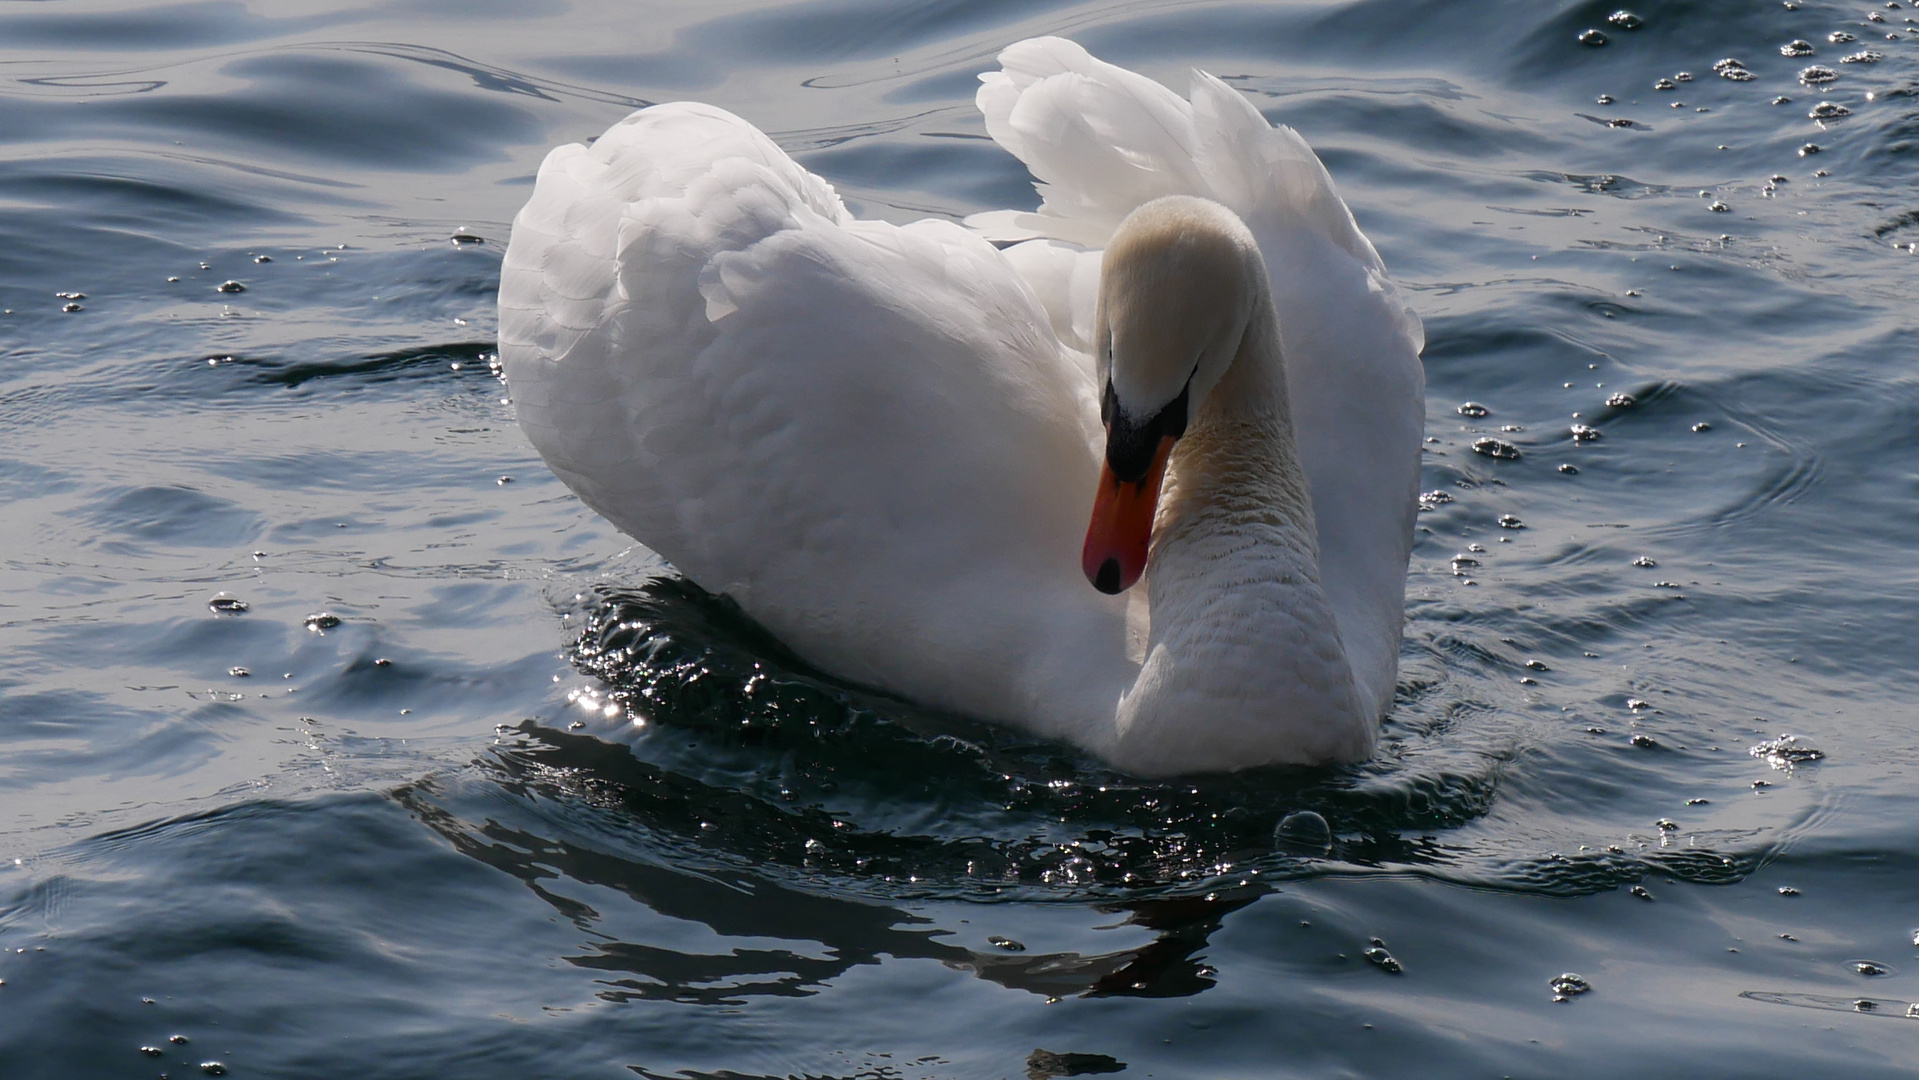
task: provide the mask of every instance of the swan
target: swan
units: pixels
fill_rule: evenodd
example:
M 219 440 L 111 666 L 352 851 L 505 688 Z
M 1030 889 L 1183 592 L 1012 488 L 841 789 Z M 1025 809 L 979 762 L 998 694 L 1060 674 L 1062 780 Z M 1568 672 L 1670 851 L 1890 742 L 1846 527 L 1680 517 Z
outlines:
M 988 133 L 1037 177 L 1040 207 L 900 225 L 853 218 L 834 191 L 746 121 L 704 103 L 669 103 L 635 111 L 590 144 L 554 148 L 513 225 L 499 289 L 500 356 L 521 426 L 544 461 L 586 504 L 708 591 L 728 596 L 805 660 L 837 676 L 929 705 L 1070 742 L 1131 773 L 1152 776 L 1366 759 L 1394 694 L 1425 412 L 1421 328 L 1309 146 L 1215 77 L 1194 71 L 1188 98 L 1056 37 L 1012 44 L 977 92 Z

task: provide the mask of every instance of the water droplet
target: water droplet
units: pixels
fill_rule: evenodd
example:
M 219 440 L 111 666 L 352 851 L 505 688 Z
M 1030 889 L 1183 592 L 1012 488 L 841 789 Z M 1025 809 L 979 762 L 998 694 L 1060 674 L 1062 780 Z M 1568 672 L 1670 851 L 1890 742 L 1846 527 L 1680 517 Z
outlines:
M 1808 113 L 1809 118 L 1817 120 L 1829 120 L 1836 119 L 1851 115 L 1851 110 L 1841 105 L 1831 102 L 1821 102 Z
M 1596 29 L 1587 29 L 1579 34 L 1576 40 L 1581 44 L 1591 47 L 1600 47 L 1608 44 L 1608 39 L 1605 34 Z
M 1505 440 L 1491 437 L 1483 437 L 1472 442 L 1472 449 L 1475 453 L 1501 460 L 1520 460 L 1522 455 L 1517 446 Z
M 998 935 L 991 935 L 986 939 L 989 945 L 1008 952 L 1023 952 L 1027 949 L 1023 944 L 1013 939 Z
M 240 614 L 246 612 L 250 606 L 244 601 L 223 592 L 209 599 L 208 606 L 215 614 Z
M 227 280 L 216 287 L 218 292 L 229 294 L 236 294 L 246 291 L 246 286 L 235 280 Z
M 1638 899 L 1646 901 L 1651 901 L 1655 898 L 1643 885 L 1634 885 L 1629 888 L 1629 894 Z
M 303 622 L 307 629 L 317 632 L 324 632 L 342 624 L 341 617 L 325 611 L 308 615 Z
M 1456 408 L 1459 415 L 1470 418 L 1483 418 L 1490 415 L 1490 409 L 1482 404 L 1475 402 L 1469 401 L 1461 404 Z
M 1570 429 L 1570 434 L 1576 442 L 1583 443 L 1595 441 L 1603 437 L 1603 433 L 1599 429 L 1583 424 L 1573 424 Z
M 1309 809 L 1287 814 L 1277 825 L 1274 835 L 1275 848 L 1290 853 L 1318 857 L 1327 855 L 1334 845 L 1330 826 L 1322 815 Z
M 1552 979 L 1549 984 L 1554 993 L 1568 998 L 1589 992 L 1592 988 L 1589 982 L 1576 973 L 1566 972 Z
M 1800 81 L 1808 86 L 1827 84 L 1836 81 L 1839 76 L 1837 72 L 1830 68 L 1814 65 L 1803 69 L 1799 75 Z

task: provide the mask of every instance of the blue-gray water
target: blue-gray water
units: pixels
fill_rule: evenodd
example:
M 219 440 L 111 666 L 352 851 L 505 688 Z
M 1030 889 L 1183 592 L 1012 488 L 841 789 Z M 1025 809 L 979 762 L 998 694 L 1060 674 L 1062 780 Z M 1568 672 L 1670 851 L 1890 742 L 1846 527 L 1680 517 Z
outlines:
M 1907 1077 L 1919 1055 L 1919 358 L 1919 39 L 1912 5 L 1722 0 L 1646 4 L 1636 30 L 1607 25 L 1612 2 L 1108 3 L 279 3 L 0 3 L 0 1076 L 190 1078 L 215 1061 L 234 1077 L 1012 1077 L 1064 1075 L 1374 1077 Z M 727 607 L 682 585 L 571 497 L 530 452 L 489 363 L 502 241 L 547 147 L 591 136 L 640 103 L 699 97 L 756 121 L 865 213 L 900 220 L 1036 202 L 1020 165 L 985 139 L 970 94 L 999 46 L 1051 32 L 1182 88 L 1189 66 L 1221 73 L 1313 143 L 1428 326 L 1429 455 L 1398 702 L 1377 760 L 1359 768 L 1140 785 L 1066 753 L 867 696 L 802 669 Z M 1275 824 L 1304 809 L 1331 823 L 1331 850 L 1274 844 Z M 1788 732 L 1825 756 L 1795 765 L 1750 750 Z M 1568 971 L 1592 988 L 1559 1003 L 1548 981 Z M 1473 453 L 1482 437 L 1510 441 L 1518 461 Z M 1821 90 L 1797 77 L 1815 63 L 1839 75 Z

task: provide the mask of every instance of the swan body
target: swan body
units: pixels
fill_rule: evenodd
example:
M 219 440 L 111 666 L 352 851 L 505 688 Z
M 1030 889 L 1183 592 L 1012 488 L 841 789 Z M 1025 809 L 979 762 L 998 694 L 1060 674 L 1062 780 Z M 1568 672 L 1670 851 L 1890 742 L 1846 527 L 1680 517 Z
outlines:
M 1424 409 L 1419 329 L 1310 148 L 1218 80 L 1195 72 L 1190 100 L 1051 37 L 1007 48 L 978 93 L 989 133 L 1033 170 L 1044 198 L 1039 210 L 899 225 L 853 219 L 833 191 L 745 121 L 710 106 L 682 102 L 637 111 L 593 143 L 554 149 L 512 231 L 500 291 L 501 356 L 523 428 L 548 465 L 590 506 L 710 591 L 724 593 L 807 660 L 840 676 L 933 705 L 1073 742 L 1132 772 L 1162 774 L 1365 758 L 1394 691 Z

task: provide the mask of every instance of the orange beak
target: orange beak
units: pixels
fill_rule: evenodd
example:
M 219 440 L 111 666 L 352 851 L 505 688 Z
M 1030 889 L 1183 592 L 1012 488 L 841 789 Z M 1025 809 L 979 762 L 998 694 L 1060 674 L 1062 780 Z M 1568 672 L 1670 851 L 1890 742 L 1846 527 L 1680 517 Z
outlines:
M 1158 499 L 1175 438 L 1165 435 L 1158 443 L 1146 475 L 1135 483 L 1117 480 L 1109 464 L 1103 463 L 1095 503 L 1083 548 L 1082 565 L 1088 580 L 1102 593 L 1116 594 L 1136 584 L 1145 571 Z

